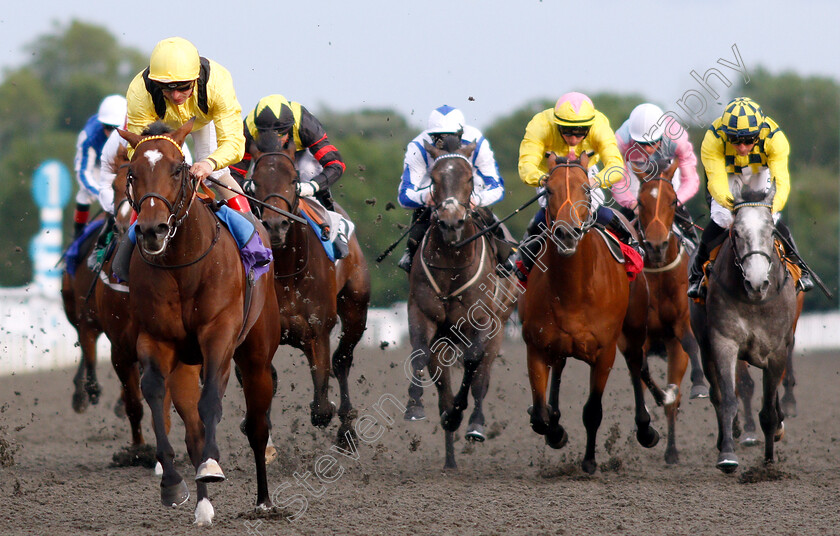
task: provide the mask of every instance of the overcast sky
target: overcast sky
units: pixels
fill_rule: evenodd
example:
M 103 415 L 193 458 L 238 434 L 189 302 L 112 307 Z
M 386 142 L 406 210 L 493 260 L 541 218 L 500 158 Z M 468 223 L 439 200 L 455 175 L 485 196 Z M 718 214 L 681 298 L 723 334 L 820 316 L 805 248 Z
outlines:
M 245 113 L 263 96 L 279 92 L 315 111 L 325 106 L 341 111 L 369 108 L 395 108 L 419 128 L 424 125 L 430 109 L 445 103 L 462 108 L 468 121 L 481 128 L 533 99 L 555 99 L 567 91 L 640 93 L 667 110 L 680 111 L 679 100 L 690 107 L 702 106 L 694 90 L 716 114 L 722 109 L 690 74 L 693 69 L 701 78 L 713 67 L 734 84 L 743 73 L 723 62 L 737 67 L 736 47 L 747 75 L 760 64 L 776 74 L 790 69 L 802 75 L 828 76 L 840 81 L 840 2 L 764 0 L 760 2 L 694 1 L 573 2 L 550 0 L 490 0 L 405 2 L 400 0 L 350 1 L 263 1 L 145 2 L 41 0 L 0 13 L 0 68 L 18 67 L 27 61 L 23 46 L 75 18 L 104 26 L 123 43 L 149 54 L 157 40 L 177 34 L 194 42 L 201 54 L 229 68 Z M 721 78 L 708 78 L 712 91 L 725 89 Z

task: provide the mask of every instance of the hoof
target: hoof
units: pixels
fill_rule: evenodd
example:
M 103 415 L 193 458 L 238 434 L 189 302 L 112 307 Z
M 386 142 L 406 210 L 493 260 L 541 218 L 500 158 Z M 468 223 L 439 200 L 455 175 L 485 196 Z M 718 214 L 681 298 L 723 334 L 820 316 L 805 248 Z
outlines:
M 564 428 L 559 426 L 556 428 L 549 428 L 548 432 L 545 435 L 545 441 L 547 445 L 553 449 L 560 449 L 568 443 L 568 435 Z
M 636 436 L 638 441 L 640 445 L 646 448 L 652 448 L 658 443 L 660 439 L 660 435 L 656 429 L 651 426 L 647 426 L 647 432 L 643 432 L 641 429 L 637 430 Z
M 739 463 L 735 454 L 730 452 L 731 453 L 721 453 L 718 458 L 717 464 L 716 465 L 718 469 L 725 473 L 730 474 L 737 470 Z
M 450 461 L 448 459 L 445 463 L 444 467 L 444 471 L 453 471 L 453 472 L 458 470 L 458 466 L 454 460 Z
M 774 435 L 774 442 L 778 442 L 782 440 L 783 439 L 785 434 L 785 430 L 784 421 L 783 421 L 779 423 L 779 426 L 776 431 Z
M 116 402 L 113 409 L 114 413 L 118 418 L 123 419 L 128 417 L 125 410 L 125 403 L 121 396 Z
M 668 384 L 663 391 L 663 405 L 668 406 L 673 404 L 676 402 L 679 391 L 679 387 L 675 384 Z
M 740 438 L 739 443 L 743 446 L 748 447 L 755 446 L 759 444 L 759 440 L 756 435 L 752 432 L 744 432 L 743 436 Z
M 581 464 L 581 467 L 584 472 L 590 475 L 594 474 L 597 468 L 597 464 L 596 464 L 594 459 L 590 460 L 584 459 Z
M 797 417 L 797 410 L 796 401 L 792 399 L 787 399 L 787 394 L 782 400 L 782 408 L 783 412 L 786 417 Z
M 165 506 L 170 507 L 174 507 L 182 505 L 189 499 L 190 495 L 189 491 L 184 481 L 180 480 L 178 483 L 171 486 L 161 486 L 161 503 Z
M 470 424 L 467 431 L 465 435 L 465 440 L 472 442 L 478 442 L 480 443 L 486 441 L 486 436 L 484 433 L 484 426 L 480 424 Z
M 247 436 L 246 427 L 246 420 L 243 418 L 240 422 L 239 427 L 240 431 L 242 434 Z
M 225 477 L 220 466 L 217 461 L 211 458 L 207 458 L 199 467 L 196 472 L 195 480 L 199 482 L 208 483 L 220 482 L 225 480 Z
M 449 432 L 453 432 L 457 430 L 462 422 L 463 416 L 463 412 L 453 410 L 452 413 L 444 410 L 441 414 L 441 425 L 443 429 Z
M 543 418 L 539 415 L 537 415 L 534 409 L 533 405 L 528 408 L 527 412 L 530 417 L 530 423 L 533 431 L 540 435 L 545 435 L 548 433 L 549 427 L 547 419 Z
M 690 392 L 690 399 L 700 399 L 709 397 L 709 391 L 708 387 L 704 384 L 701 383 L 699 384 L 692 385 Z
M 411 402 L 407 406 L 404 415 L 404 420 L 409 421 L 416 421 L 425 420 L 426 416 L 424 408 L 422 404 L 416 403 L 412 406 Z
M 310 403 L 311 412 L 311 423 L 316 427 L 323 428 L 329 425 L 336 411 L 336 407 L 335 403 L 331 402 L 330 403 L 328 411 L 324 412 L 316 412 L 314 402 Z
M 90 386 L 87 389 L 90 402 L 93 405 L 98 405 L 102 391 L 102 387 L 97 384 Z
M 201 526 L 208 526 L 212 525 L 212 521 L 215 514 L 213 506 L 207 498 L 203 498 L 197 505 L 195 511 L 195 517 L 194 524 Z
M 74 393 L 72 397 L 72 406 L 73 410 L 77 413 L 81 413 L 85 412 L 89 405 L 89 401 L 87 393 Z

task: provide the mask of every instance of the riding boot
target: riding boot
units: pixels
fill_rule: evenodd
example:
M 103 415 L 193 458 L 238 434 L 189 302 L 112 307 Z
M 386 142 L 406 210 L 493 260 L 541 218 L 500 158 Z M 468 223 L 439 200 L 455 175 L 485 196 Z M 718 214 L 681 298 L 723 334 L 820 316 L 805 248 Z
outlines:
M 106 260 L 104 256 L 103 252 L 108 244 L 110 234 L 111 235 L 115 225 L 115 220 L 114 216 L 110 214 L 106 214 L 105 221 L 101 228 L 93 249 L 88 259 L 88 266 L 93 272 L 97 272 L 100 270 L 102 263 Z
M 422 207 L 415 210 L 412 215 L 411 224 L 413 226 L 408 236 L 405 252 L 398 262 L 399 267 L 408 273 L 410 273 L 416 251 L 426 232 L 430 225 L 430 215 L 429 211 L 426 207 Z
M 797 290 L 804 292 L 810 291 L 814 288 L 815 284 L 809 268 L 802 259 L 789 227 L 780 219 L 776 224 L 776 228 L 779 234 L 787 241 L 786 249 L 788 245 L 792 251 L 787 252 L 795 257 L 796 263 L 801 271 L 801 276 L 797 284 Z
M 246 197 L 245 198 L 242 194 L 238 194 L 226 200 L 226 204 L 231 208 L 243 214 L 251 214 L 251 208 L 249 203 Z
M 689 271 L 689 284 L 687 292 L 688 297 L 694 299 L 705 299 L 706 292 L 706 288 L 702 283 L 704 274 L 703 267 L 708 260 L 712 249 L 718 245 L 725 236 L 726 229 L 721 227 L 713 221 L 709 221 L 702 235 Z
M 335 204 L 328 187 L 320 190 L 315 194 L 315 198 L 328 210 L 335 212 Z
M 611 216 L 605 227 L 614 234 L 622 242 L 633 248 L 643 259 L 645 255 L 643 248 L 635 238 L 634 234 L 629 228 L 625 226 L 624 220 L 617 215 L 617 214 L 607 207 L 599 207 L 599 214 L 598 219 L 602 219 L 601 211 L 605 209 L 609 211 Z
M 500 277 L 506 277 L 514 272 L 515 268 L 515 259 L 516 253 L 511 244 L 513 240 L 508 229 L 501 223 L 496 215 L 487 208 L 487 218 L 486 225 L 495 225 L 492 232 L 495 239 L 496 247 L 496 274 Z
M 80 237 L 84 230 L 88 222 L 90 205 L 86 204 L 76 203 L 74 215 L 74 240 Z
M 135 244 L 132 238 L 132 232 L 126 232 L 121 238 L 116 251 L 114 255 L 114 259 L 111 265 L 111 270 L 116 277 L 122 281 L 129 282 L 129 272 L 131 257 L 133 253 Z
M 527 227 L 519 246 L 516 256 L 514 274 L 519 281 L 522 287 L 526 287 L 529 274 L 535 263 L 543 244 L 541 224 L 545 225 L 545 208 L 540 208 Z
M 677 204 L 674 222 L 683 236 L 691 242 L 696 244 L 698 241 L 698 236 L 691 216 L 684 204 Z

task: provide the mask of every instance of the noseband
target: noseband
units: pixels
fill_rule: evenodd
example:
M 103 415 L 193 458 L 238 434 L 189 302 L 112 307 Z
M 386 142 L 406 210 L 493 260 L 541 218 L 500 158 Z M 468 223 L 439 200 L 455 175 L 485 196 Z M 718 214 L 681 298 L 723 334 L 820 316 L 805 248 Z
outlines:
M 549 177 L 559 168 L 566 168 L 566 198 L 557 210 L 552 219 L 550 210 L 546 212 L 548 220 L 549 227 L 553 233 L 555 225 L 562 223 L 559 219 L 561 211 L 569 204 L 570 212 L 576 214 L 576 202 L 571 201 L 571 187 L 569 184 L 569 168 L 580 168 L 587 177 L 589 172 L 584 166 L 577 162 L 562 162 L 554 166 L 549 172 L 547 177 Z M 586 184 L 584 188 L 589 206 L 587 212 L 587 219 L 578 226 L 571 228 L 570 231 L 576 235 L 580 239 L 588 230 L 594 226 L 595 220 L 591 207 L 591 188 Z M 551 195 L 551 191 L 547 184 L 547 179 L 545 188 Z
M 183 150 L 174 140 L 167 136 L 161 135 L 147 137 L 141 140 L 135 148 L 135 154 L 139 149 L 140 145 L 148 141 L 157 140 L 164 140 L 172 144 L 181 155 L 182 159 L 172 176 L 180 179 L 180 189 L 174 204 L 165 197 L 155 192 L 148 192 L 137 201 L 133 200 L 133 184 L 135 180 L 135 176 L 130 166 L 126 178 L 126 200 L 139 216 L 142 205 L 146 199 L 159 199 L 167 207 L 169 214 L 166 224 L 169 230 L 167 234 L 167 240 L 171 240 L 175 235 L 177 229 L 183 222 L 189 214 L 189 209 L 196 194 L 199 180 L 187 180 L 196 178 L 189 173 L 190 165 L 185 162 Z M 180 217 L 176 216 L 183 211 Z

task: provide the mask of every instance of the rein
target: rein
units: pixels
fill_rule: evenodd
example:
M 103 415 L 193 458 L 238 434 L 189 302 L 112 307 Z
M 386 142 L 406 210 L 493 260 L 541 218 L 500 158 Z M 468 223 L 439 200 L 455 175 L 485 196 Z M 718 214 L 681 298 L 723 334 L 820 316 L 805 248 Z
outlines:
M 273 198 L 278 198 L 287 204 L 289 214 L 295 214 L 299 206 L 299 198 L 296 187 L 295 190 L 294 201 L 292 202 L 282 195 L 277 193 L 271 193 L 264 197 L 261 203 L 262 206 L 270 209 L 274 208 L 267 204 L 267 201 Z M 292 182 L 293 186 L 299 182 L 300 178 L 296 168 L 294 159 L 286 153 L 277 151 L 273 151 L 271 152 L 262 153 L 254 162 L 254 170 L 262 159 L 267 156 L 279 156 L 289 160 L 295 170 L 295 178 Z M 292 220 L 296 222 L 301 220 Z
M 556 224 L 561 224 L 560 214 L 564 207 L 568 204 L 570 208 L 570 214 L 576 214 L 576 203 L 571 200 L 571 190 L 569 169 L 577 167 L 587 174 L 589 173 L 579 162 L 563 162 L 552 167 L 548 174 L 549 178 L 558 168 L 565 168 L 566 173 L 565 177 L 566 187 L 566 198 L 555 213 L 553 218 L 549 219 L 551 213 L 547 210 L 546 215 L 548 226 L 553 231 Z M 591 188 L 585 185 L 584 189 L 586 192 L 589 206 L 587 218 L 581 225 L 570 229 L 581 238 L 588 230 L 594 226 L 595 220 L 591 208 Z M 546 184 L 546 190 L 550 190 Z

